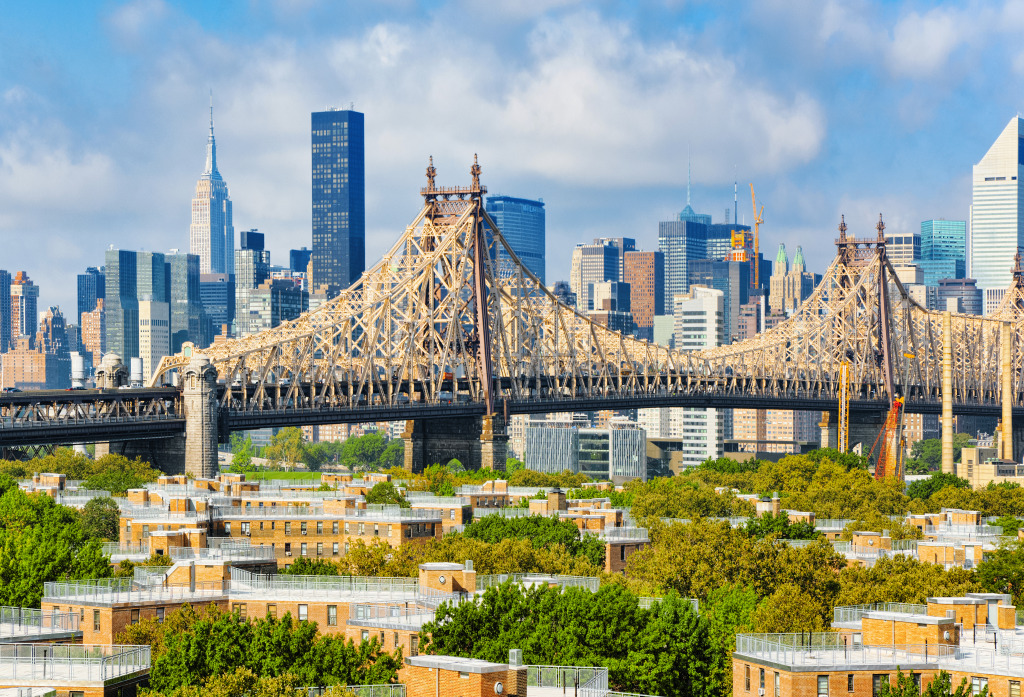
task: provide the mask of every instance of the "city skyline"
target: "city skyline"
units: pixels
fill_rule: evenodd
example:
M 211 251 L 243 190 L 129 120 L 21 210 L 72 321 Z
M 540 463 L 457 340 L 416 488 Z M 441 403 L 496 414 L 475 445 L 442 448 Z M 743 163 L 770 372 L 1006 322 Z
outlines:
M 879 211 L 893 232 L 913 231 L 926 218 L 967 219 L 970 170 L 1018 105 L 1010 96 L 1024 66 L 1006 40 L 1024 19 L 1011 8 L 986 3 L 972 14 L 950 4 L 928 9 L 909 6 L 649 7 L 637 12 L 574 4 L 474 7 L 455 19 L 452 5 L 336 8 L 313 2 L 292 12 L 257 3 L 210 7 L 149 1 L 116 5 L 104 11 L 74 6 L 65 27 L 45 24 L 45 8 L 13 8 L 4 32 L 8 53 L 0 81 L 6 112 L 0 124 L 2 235 L 11 241 L 7 266 L 27 269 L 43 290 L 40 306 L 74 307 L 74 289 L 65 280 L 100 262 L 105 248 L 185 249 L 197 138 L 202 138 L 208 88 L 217 91 L 222 154 L 232 163 L 232 191 L 238 228 L 264 229 L 276 258 L 310 242 L 308 114 L 330 104 L 355 107 L 367 115 L 367 263 L 393 243 L 415 207 L 426 156 L 434 154 L 441 183 L 465 180 L 472 152 L 478 151 L 490 191 L 546 200 L 550 282 L 567 277 L 572 246 L 597 236 L 630 235 L 642 249 L 654 249 L 658 221 L 671 219 L 684 203 L 686 148 L 693 153 L 694 208 L 719 220 L 732 203 L 732 181 L 754 181 L 767 205 L 764 246 L 803 244 L 810 268 L 820 270 L 833 254 L 831 244 L 811 244 L 845 212 L 852 232 L 868 233 Z M 496 87 L 442 97 L 449 105 L 417 115 L 406 106 L 455 79 L 418 63 L 423 51 L 480 55 L 478 69 L 506 78 Z M 583 88 L 581 108 L 554 115 L 540 106 L 561 94 L 569 77 Z M 749 36 L 757 25 L 768 29 L 739 52 L 723 49 L 726 30 Z M 598 149 L 593 142 L 632 124 L 634 137 Z M 393 84 L 400 74 L 419 75 L 428 76 L 407 95 Z M 469 25 L 492 40 L 440 40 Z M 699 109 L 670 101 L 674 92 L 706 95 Z M 974 80 L 971 66 L 982 60 L 1007 67 Z M 798 47 L 785 44 L 785 24 L 809 38 Z M 977 30 L 990 29 L 990 44 L 982 48 Z M 927 50 L 913 51 L 918 36 L 929 36 Z M 876 116 L 863 120 L 861 107 L 869 103 Z M 670 70 L 653 71 L 655 60 L 667 60 Z M 715 102 L 720 85 L 734 98 Z M 706 76 L 695 75 L 694 61 L 707 67 Z M 426 22 L 436 33 L 415 30 Z M 994 79 L 1005 89 L 987 90 Z

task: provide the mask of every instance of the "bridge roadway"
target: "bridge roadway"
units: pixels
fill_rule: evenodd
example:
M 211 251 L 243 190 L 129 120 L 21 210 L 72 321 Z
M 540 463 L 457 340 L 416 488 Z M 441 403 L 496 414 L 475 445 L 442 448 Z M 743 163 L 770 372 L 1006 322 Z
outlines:
M 130 389 L 34 391 L 0 395 L 0 447 L 162 439 L 186 433 L 181 392 L 172 387 Z M 268 397 L 262 407 L 241 408 L 244 398 L 239 387 L 234 386 L 228 407 L 221 406 L 218 416 L 220 437 L 225 440 L 230 432 L 275 427 L 409 420 L 434 420 L 484 416 L 484 404 L 465 400 L 465 394 L 430 403 L 414 402 L 398 397 L 393 404 L 365 403 L 368 396 L 341 399 L 337 405 L 311 407 L 295 406 L 295 399 L 278 407 L 282 400 Z M 636 394 L 625 391 L 606 395 L 550 396 L 524 400 L 500 399 L 496 405 L 503 415 L 665 407 L 784 409 L 799 411 L 837 411 L 837 399 L 826 397 L 786 397 L 702 391 L 679 393 Z M 1000 404 L 994 403 L 953 403 L 954 414 L 982 416 L 1001 416 Z M 862 397 L 851 402 L 851 416 L 885 413 L 888 407 L 884 400 Z M 907 401 L 907 413 L 940 414 L 941 404 L 939 400 L 922 399 Z M 299 403 L 309 403 L 309 385 L 302 388 Z M 1014 420 L 1024 419 L 1024 406 L 1014 407 Z M 225 385 L 218 385 L 218 402 L 223 405 Z M 446 383 L 447 393 L 462 386 Z

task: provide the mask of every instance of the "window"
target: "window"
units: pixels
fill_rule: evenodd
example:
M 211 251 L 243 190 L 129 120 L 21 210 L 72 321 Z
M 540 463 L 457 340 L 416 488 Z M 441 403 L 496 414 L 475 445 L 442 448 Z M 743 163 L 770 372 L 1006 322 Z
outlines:
M 848 692 L 854 692 L 854 674 L 848 674 L 847 679 L 847 688 Z
M 156 618 L 158 623 L 163 623 L 165 616 L 165 609 L 161 607 L 156 609 Z
M 327 605 L 327 622 L 328 626 L 337 626 L 337 605 Z
M 765 687 L 765 669 L 760 667 L 759 672 L 759 689 L 763 691 Z
M 324 546 L 322 542 L 318 542 L 317 545 L 317 556 L 323 556 L 323 548 Z
M 781 680 L 780 673 L 776 671 L 774 674 L 774 693 L 775 697 L 780 697 L 781 693 Z
M 272 531 L 276 529 L 276 523 L 275 521 L 271 521 L 271 529 Z
M 241 533 L 244 535 L 250 535 L 250 522 L 241 522 Z
M 300 525 L 301 532 L 302 536 L 307 534 L 307 522 L 303 521 Z
M 469 678 L 469 673 L 460 671 L 459 673 L 459 677 L 462 678 Z
M 451 509 L 449 513 L 450 513 L 450 517 L 449 519 L 453 521 L 455 520 L 455 509 Z
M 69 693 L 69 697 L 84 697 L 85 694 L 84 691 L 70 691 Z
M 349 552 L 349 543 L 346 542 L 344 545 L 344 554 L 346 554 L 346 556 Z
M 1020 682 L 1018 681 L 1009 681 L 1009 688 L 1008 697 L 1021 697 Z
M 349 522 L 345 522 L 344 525 L 344 531 L 346 535 L 351 533 L 350 532 L 350 526 Z
M 333 555 L 338 555 L 339 553 L 339 543 L 334 541 L 333 546 L 333 552 L 332 550 Z
M 817 691 L 818 697 L 827 697 L 829 688 L 827 675 L 819 675 L 817 678 Z
M 261 521 L 259 524 L 259 530 L 264 530 L 264 522 Z
M 230 535 L 231 533 L 231 522 L 229 521 L 224 523 L 224 531 L 225 535 Z
M 308 605 L 304 604 L 300 604 L 298 607 L 298 617 L 299 621 L 306 621 L 308 618 Z
M 988 679 L 985 677 L 972 676 L 971 683 L 972 695 L 979 695 L 983 689 L 986 689 L 988 685 Z
M 412 532 L 411 526 L 405 529 L 405 537 L 407 538 L 411 538 L 411 534 Z
M 365 523 L 360 522 L 359 524 L 358 522 L 358 534 L 360 535 L 364 535 L 365 533 Z
M 234 603 L 233 610 L 237 612 L 239 616 L 243 620 L 247 618 L 247 608 L 245 603 Z
M 318 535 L 322 535 L 323 533 L 323 522 L 321 521 L 317 521 L 316 526 L 316 531 Z
M 142 535 L 143 539 L 147 539 L 149 536 L 149 525 L 145 524 L 143 526 L 143 530 Z
M 750 666 L 746 665 L 744 668 L 744 679 L 745 691 L 750 692 Z
M 285 522 L 285 535 L 289 535 L 291 534 L 291 530 L 292 524 L 291 522 Z
M 393 647 L 396 648 L 399 646 L 399 636 L 398 632 L 394 632 L 394 635 L 393 640 L 394 640 Z
M 872 693 L 873 697 L 880 693 L 883 681 L 888 682 L 888 674 L 873 674 L 872 679 Z
M 334 521 L 332 524 L 332 533 L 336 535 L 337 534 L 339 533 L 339 525 L 338 521 Z
M 626 549 L 624 545 L 623 545 L 621 546 L 620 547 L 620 561 L 625 561 L 626 556 L 625 551 L 626 553 Z
M 411 647 L 410 645 L 410 656 L 418 656 L 418 636 L 410 636 Z
M 101 629 L 100 610 L 93 610 L 93 630 L 99 632 Z
M 130 624 L 134 625 L 139 623 L 140 619 L 140 609 L 132 609 L 130 612 Z
M 374 536 L 379 536 L 380 532 L 379 529 L 379 525 L 378 523 L 374 523 Z
M 267 617 L 275 619 L 277 618 L 277 609 L 276 604 L 267 604 Z
M 361 635 L 361 640 L 364 641 L 368 641 L 369 639 L 369 631 L 367 630 L 362 630 Z
M 301 552 L 300 552 L 303 557 L 307 556 L 307 543 L 301 543 Z
M 284 545 L 285 551 L 285 555 L 290 557 L 291 553 L 291 543 L 285 543 Z
M 385 528 L 385 535 L 389 537 L 391 536 L 392 525 L 388 524 Z

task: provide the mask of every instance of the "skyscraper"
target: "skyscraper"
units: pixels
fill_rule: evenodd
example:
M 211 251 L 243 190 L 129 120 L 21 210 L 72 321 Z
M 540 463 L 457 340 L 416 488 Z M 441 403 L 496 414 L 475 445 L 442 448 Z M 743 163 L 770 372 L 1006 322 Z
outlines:
M 720 290 L 723 294 L 723 311 L 724 343 L 730 343 L 739 336 L 739 322 L 741 307 L 750 301 L 750 263 L 734 261 L 720 261 L 712 259 L 702 259 L 690 262 L 688 276 L 689 286 L 700 285 Z
M 104 297 L 105 289 L 105 281 L 104 274 L 95 267 L 88 267 L 84 274 L 77 275 L 77 313 L 75 317 L 75 322 L 80 322 L 82 314 L 92 311 L 96 306 L 97 300 Z
M 653 340 L 654 316 L 664 314 L 664 253 L 656 251 L 629 251 L 624 254 L 624 280 L 629 286 L 631 296 L 630 300 L 631 310 L 638 337 L 649 341 Z
M 356 281 L 365 269 L 365 191 L 364 114 L 351 110 L 331 110 L 323 112 L 313 112 L 311 118 L 312 148 L 312 267 L 311 291 L 324 284 L 346 288 Z
M 503 196 L 489 196 L 485 202 L 485 210 L 497 226 L 505 240 L 522 262 L 541 282 L 545 284 L 545 213 L 543 201 Z M 503 248 L 499 253 L 499 261 L 509 258 Z
M 673 221 L 664 221 L 659 223 L 659 249 L 664 255 L 665 280 L 664 285 L 664 306 L 667 313 L 673 309 L 675 295 L 685 293 L 689 290 L 688 274 L 690 261 L 706 258 L 707 248 L 708 224 L 682 219 Z
M 138 356 L 138 278 L 136 253 L 127 250 L 107 249 L 105 259 L 105 298 L 106 350 L 119 356 L 126 365 L 131 357 Z
M 33 344 L 37 328 L 39 287 L 32 282 L 25 271 L 18 271 L 11 283 L 10 290 L 11 312 L 11 340 L 12 346 L 17 337 L 24 336 L 33 337 Z
M 234 235 L 232 207 L 227 185 L 218 170 L 217 166 L 212 104 L 205 168 L 198 182 L 192 204 L 192 218 L 190 230 L 190 252 L 200 257 L 200 273 L 234 273 Z
M 1011 271 L 1016 253 L 1024 246 L 1024 148 L 1024 119 L 1014 116 L 982 159 L 973 167 L 973 191 L 970 222 L 970 261 L 968 273 L 977 279 L 977 284 L 983 293 L 986 314 L 997 307 L 1011 281 Z
M 674 343 L 675 349 L 686 351 L 699 350 L 721 346 L 725 340 L 724 311 L 724 294 L 720 290 L 694 285 L 689 293 L 675 295 L 674 300 L 675 330 Z M 699 465 L 707 459 L 721 457 L 725 432 L 725 409 L 673 408 L 670 413 L 670 420 L 681 420 L 681 424 L 674 426 L 673 430 L 682 437 L 682 457 L 684 466 L 691 467 Z
M 263 248 L 263 235 L 251 230 L 243 234 L 242 248 L 236 251 L 235 298 L 234 322 L 235 322 L 235 336 L 243 336 L 250 333 L 250 296 L 270 275 L 270 253 Z
M 618 281 L 618 248 L 608 243 L 597 243 L 593 244 L 579 244 L 573 251 L 570 275 L 570 285 L 572 292 L 576 294 L 578 308 L 584 312 L 595 309 L 593 298 L 593 285 L 602 281 Z
M 13 346 L 12 337 L 12 313 L 11 276 L 8 271 L 0 269 L 0 354 L 7 351 Z
M 616 249 L 617 259 L 617 274 L 616 278 L 610 280 L 624 281 L 624 256 L 627 252 L 636 251 L 635 239 L 620 237 L 618 238 L 594 238 L 594 244 L 603 244 L 612 246 Z
M 197 255 L 174 253 L 166 256 L 169 290 L 167 300 L 169 304 L 170 338 L 170 353 L 178 353 L 183 343 L 189 341 L 200 347 L 207 345 L 211 339 L 207 334 L 208 330 L 201 300 L 200 285 L 199 259 Z
M 312 256 L 312 251 L 303 246 L 299 249 L 293 249 L 289 251 L 289 267 L 292 272 L 299 273 L 306 273 Z
M 924 286 L 937 287 L 940 279 L 958 279 L 966 276 L 967 249 L 967 227 L 965 221 L 947 220 L 925 220 L 921 224 L 921 258 L 917 263 L 924 272 Z

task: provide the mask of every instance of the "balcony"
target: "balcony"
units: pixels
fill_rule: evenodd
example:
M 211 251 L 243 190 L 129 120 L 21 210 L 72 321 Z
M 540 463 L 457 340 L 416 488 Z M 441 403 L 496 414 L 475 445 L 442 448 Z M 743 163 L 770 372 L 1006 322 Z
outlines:
M 63 684 L 99 681 L 106 682 L 147 672 L 150 667 L 150 646 L 121 646 L 34 644 L 0 644 L 0 681 L 8 684 L 33 681 L 53 681 L 58 684 Z

